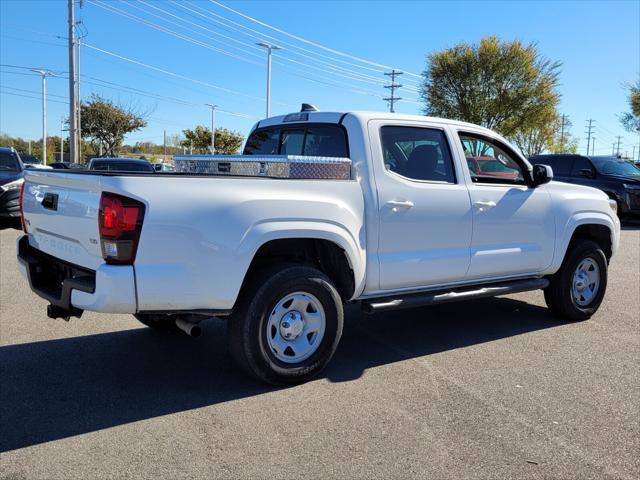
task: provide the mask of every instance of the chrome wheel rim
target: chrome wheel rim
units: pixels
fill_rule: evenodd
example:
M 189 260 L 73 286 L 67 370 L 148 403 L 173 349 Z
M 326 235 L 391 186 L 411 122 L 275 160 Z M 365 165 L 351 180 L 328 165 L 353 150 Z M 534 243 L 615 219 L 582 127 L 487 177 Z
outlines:
M 600 270 L 596 261 L 591 258 L 584 258 L 578 265 L 573 275 L 572 288 L 572 296 L 575 303 L 579 306 L 584 307 L 589 305 L 594 299 L 598 292 L 600 284 Z
M 306 292 L 294 292 L 285 296 L 277 302 L 269 317 L 266 327 L 266 335 L 269 348 L 275 357 L 283 363 L 298 363 L 310 357 L 319 347 L 323 339 L 326 327 L 326 317 L 321 302 L 313 295 Z

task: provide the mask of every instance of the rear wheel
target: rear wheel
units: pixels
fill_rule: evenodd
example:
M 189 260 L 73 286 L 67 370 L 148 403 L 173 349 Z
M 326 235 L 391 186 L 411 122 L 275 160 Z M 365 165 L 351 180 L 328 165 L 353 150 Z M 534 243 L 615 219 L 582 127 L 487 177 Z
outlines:
M 544 291 L 545 300 L 549 308 L 557 315 L 563 318 L 575 321 L 588 319 L 597 311 L 603 299 L 607 284 L 607 260 L 603 251 L 595 242 L 585 239 L 580 239 L 570 245 L 564 261 L 559 271 L 550 278 L 550 285 Z
M 333 356 L 341 337 L 343 325 L 343 311 L 341 298 L 329 278 L 317 269 L 306 266 L 282 266 L 264 271 L 249 282 L 238 302 L 239 307 L 229 320 L 231 354 L 238 365 L 253 377 L 271 384 L 292 384 L 306 381 L 322 370 Z

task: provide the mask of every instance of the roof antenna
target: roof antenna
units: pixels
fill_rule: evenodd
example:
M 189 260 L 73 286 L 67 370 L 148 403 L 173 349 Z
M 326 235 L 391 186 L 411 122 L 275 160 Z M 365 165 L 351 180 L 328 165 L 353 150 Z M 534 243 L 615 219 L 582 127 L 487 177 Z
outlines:
M 311 104 L 306 103 L 302 103 L 300 112 L 315 112 L 319 111 L 319 109 L 313 105 Z

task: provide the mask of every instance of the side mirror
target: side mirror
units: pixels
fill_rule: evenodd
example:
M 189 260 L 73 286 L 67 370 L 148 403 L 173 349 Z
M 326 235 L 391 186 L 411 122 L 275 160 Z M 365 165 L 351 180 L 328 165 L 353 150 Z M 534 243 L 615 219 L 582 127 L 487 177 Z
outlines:
M 581 169 L 580 171 L 580 175 L 585 177 L 588 178 L 594 178 L 594 173 L 591 169 L 587 168 L 588 169 Z
M 553 178 L 553 171 L 551 167 L 547 165 L 539 164 L 533 165 L 533 178 L 535 186 L 541 185 L 550 182 Z

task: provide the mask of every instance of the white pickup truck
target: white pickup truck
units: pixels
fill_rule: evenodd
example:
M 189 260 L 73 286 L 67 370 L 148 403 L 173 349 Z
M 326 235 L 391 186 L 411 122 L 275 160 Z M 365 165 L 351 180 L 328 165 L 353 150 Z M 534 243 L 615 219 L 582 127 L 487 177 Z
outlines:
M 531 164 L 503 138 L 486 128 L 456 121 L 386 113 L 305 111 L 261 120 L 251 131 L 242 156 L 176 157 L 176 172 L 158 173 L 27 171 L 22 194 L 23 235 L 18 241 L 18 263 L 33 291 L 50 302 L 48 313 L 51 318 L 78 316 L 85 310 L 112 313 L 129 313 L 151 328 L 199 333 L 198 322 L 213 316 L 228 317 L 230 350 L 243 370 L 268 383 L 281 384 L 305 381 L 328 364 L 342 335 L 344 303 L 358 302 L 367 313 L 541 289 L 552 312 L 568 320 L 588 319 L 598 308 L 606 291 L 608 263 L 618 246 L 620 226 L 614 201 L 596 189 L 553 181 L 551 167 Z

